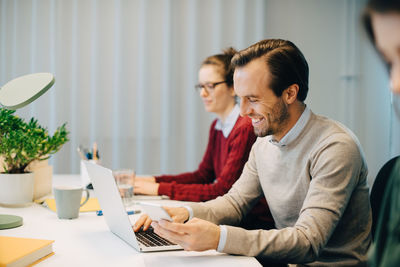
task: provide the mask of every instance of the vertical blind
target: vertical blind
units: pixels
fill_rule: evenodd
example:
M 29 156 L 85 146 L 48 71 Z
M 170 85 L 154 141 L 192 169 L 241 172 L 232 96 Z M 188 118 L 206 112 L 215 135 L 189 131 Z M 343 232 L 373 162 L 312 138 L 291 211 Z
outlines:
M 209 126 L 213 116 L 205 112 L 199 97 L 193 89 L 197 79 L 197 72 L 202 59 L 229 46 L 243 48 L 261 39 L 265 34 L 263 11 L 266 7 L 265 1 L 225 0 L 161 0 L 69 1 L 55 0 L 13 1 L 1 0 L 0 5 L 1 12 L 0 27 L 0 84 L 21 75 L 34 72 L 53 72 L 57 81 L 50 91 L 29 106 L 18 111 L 19 116 L 29 118 L 34 116 L 52 132 L 65 121 L 70 132 L 70 141 L 51 159 L 56 173 L 79 173 L 79 157 L 76 151 L 79 144 L 89 148 L 94 142 L 98 143 L 102 164 L 112 168 L 132 167 L 139 173 L 177 172 L 196 168 L 206 147 Z
M 32 104 L 18 111 L 19 116 L 28 118 L 35 116 L 51 133 L 65 121 L 70 132 L 70 141 L 50 161 L 56 173 L 79 173 L 78 144 L 88 148 L 97 141 L 103 165 L 112 168 L 134 168 L 137 173 L 155 174 L 188 171 L 196 168 L 205 150 L 210 123 L 214 116 L 205 112 L 201 100 L 192 87 L 197 83 L 197 72 L 202 59 L 230 46 L 240 50 L 264 38 L 281 38 L 291 40 L 302 50 L 310 66 L 310 90 L 306 103 L 314 112 L 339 120 L 355 132 L 364 148 L 372 180 L 382 164 L 391 156 L 399 153 L 399 120 L 391 115 L 387 75 L 375 53 L 363 34 L 359 18 L 365 0 L 342 0 L 332 1 L 310 0 L 101 0 L 81 1 L 77 0 L 0 0 L 0 85 L 22 74 L 37 72 L 53 72 L 57 81 L 51 90 Z

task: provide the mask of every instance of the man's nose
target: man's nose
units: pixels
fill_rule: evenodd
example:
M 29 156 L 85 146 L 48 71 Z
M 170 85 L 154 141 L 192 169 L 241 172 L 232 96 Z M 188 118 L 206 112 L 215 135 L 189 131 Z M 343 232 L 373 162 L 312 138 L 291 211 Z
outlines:
M 240 115 L 243 117 L 248 115 L 250 113 L 248 112 L 249 106 L 246 100 L 242 99 L 241 98 L 240 105 Z

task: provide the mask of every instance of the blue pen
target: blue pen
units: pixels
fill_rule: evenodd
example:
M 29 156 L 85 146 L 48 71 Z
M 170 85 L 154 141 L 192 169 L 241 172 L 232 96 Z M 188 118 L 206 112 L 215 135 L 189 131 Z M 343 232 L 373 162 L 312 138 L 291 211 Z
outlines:
M 128 213 L 126 214 L 130 215 L 137 214 L 141 212 L 140 210 L 131 210 L 126 212 Z M 96 213 L 97 216 L 102 216 L 103 214 L 102 210 L 97 210 Z

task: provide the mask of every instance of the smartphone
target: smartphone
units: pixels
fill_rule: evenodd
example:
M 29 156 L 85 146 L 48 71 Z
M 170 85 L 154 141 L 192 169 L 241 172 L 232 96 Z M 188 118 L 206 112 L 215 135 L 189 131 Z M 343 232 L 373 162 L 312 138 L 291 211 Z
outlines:
M 174 221 L 172 219 L 166 210 L 159 204 L 144 202 L 140 202 L 140 204 L 144 211 L 153 221 L 158 221 L 162 219 L 169 221 Z

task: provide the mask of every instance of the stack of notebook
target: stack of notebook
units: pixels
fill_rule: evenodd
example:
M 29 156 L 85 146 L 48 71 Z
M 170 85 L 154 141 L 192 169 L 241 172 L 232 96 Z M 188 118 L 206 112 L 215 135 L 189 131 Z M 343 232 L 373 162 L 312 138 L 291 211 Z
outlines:
M 54 240 L 47 240 L 27 238 L 10 237 L 6 236 L 0 236 L 0 267 L 4 267 L 23 266 L 33 265 L 47 258 L 54 254 L 52 247 Z

